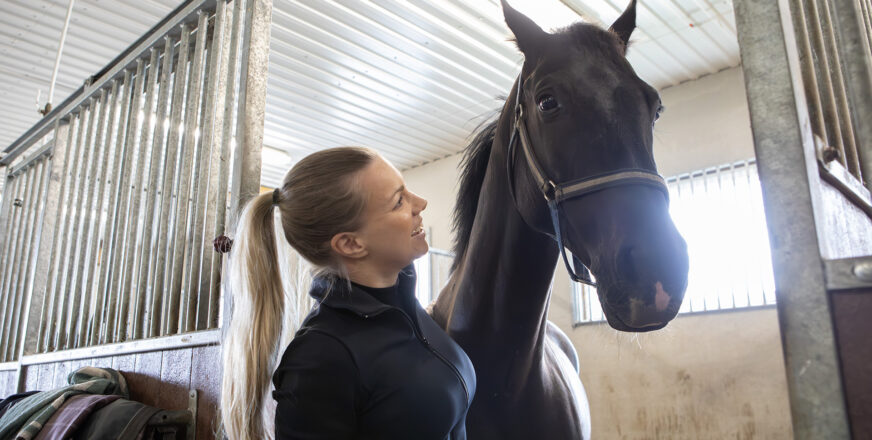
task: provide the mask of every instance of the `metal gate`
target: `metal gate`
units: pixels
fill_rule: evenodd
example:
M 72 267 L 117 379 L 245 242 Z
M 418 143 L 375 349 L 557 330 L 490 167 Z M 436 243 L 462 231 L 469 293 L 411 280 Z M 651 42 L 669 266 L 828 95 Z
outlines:
M 21 388 L 26 366 L 63 360 L 169 349 L 217 340 L 223 304 L 220 291 L 221 256 L 212 251 L 212 239 L 223 232 L 241 206 L 259 190 L 271 8 L 271 0 L 187 0 L 6 149 L 0 159 L 0 174 L 4 179 L 0 216 L 0 370 L 17 369 L 17 387 Z
M 771 243 L 777 300 L 795 437 L 801 439 L 867 438 L 872 429 L 872 407 L 868 398 L 872 385 L 872 353 L 868 341 L 872 311 L 872 203 L 870 196 L 872 166 L 872 3 L 868 0 L 734 0 L 736 19 L 756 152 Z

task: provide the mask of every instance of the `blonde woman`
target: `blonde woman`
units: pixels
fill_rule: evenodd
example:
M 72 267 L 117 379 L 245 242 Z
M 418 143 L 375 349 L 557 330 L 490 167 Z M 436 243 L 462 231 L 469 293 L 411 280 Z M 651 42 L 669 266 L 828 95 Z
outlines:
M 231 320 L 223 345 L 222 420 L 229 439 L 465 439 L 465 415 L 475 391 L 475 373 L 468 357 L 421 308 L 414 296 L 415 276 L 412 261 L 428 252 L 421 215 L 428 202 L 407 189 L 400 173 L 372 149 L 344 147 L 321 151 L 301 159 L 286 175 L 280 189 L 259 195 L 244 207 L 238 223 L 229 260 L 228 286 L 233 302 Z M 293 296 L 304 292 L 289 292 L 289 276 L 295 263 L 280 250 L 283 239 L 317 270 L 308 293 L 316 302 L 287 346 L 281 347 L 281 335 L 297 322 Z M 276 402 L 273 415 L 269 394 L 270 377 L 275 388 L 271 396 Z M 277 245 L 275 223 L 282 226 Z

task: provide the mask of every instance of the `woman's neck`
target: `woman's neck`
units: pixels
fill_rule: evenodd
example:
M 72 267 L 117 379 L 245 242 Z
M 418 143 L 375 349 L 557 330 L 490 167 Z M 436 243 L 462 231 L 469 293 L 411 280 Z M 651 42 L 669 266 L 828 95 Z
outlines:
M 362 285 L 377 288 L 381 288 L 393 286 L 397 283 L 398 277 L 400 270 L 395 270 L 380 268 L 375 268 L 364 265 L 346 265 L 350 281 Z

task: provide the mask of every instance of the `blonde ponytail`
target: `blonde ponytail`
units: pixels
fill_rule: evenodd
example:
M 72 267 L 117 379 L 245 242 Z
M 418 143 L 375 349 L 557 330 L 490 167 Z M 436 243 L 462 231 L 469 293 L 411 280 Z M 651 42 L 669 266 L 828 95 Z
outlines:
M 356 178 L 359 172 L 379 156 L 373 150 L 357 147 L 339 147 L 320 151 L 303 158 L 288 172 L 276 193 L 277 203 L 273 202 L 274 193 L 263 193 L 246 204 L 238 219 L 232 249 L 226 262 L 224 294 L 231 297 L 230 320 L 224 331 L 222 346 L 223 371 L 221 397 L 221 414 L 224 433 L 230 440 L 273 439 L 275 410 L 270 394 L 272 387 L 271 380 L 281 348 L 287 346 L 312 305 L 308 293 L 313 271 L 341 276 L 345 269 L 334 259 L 329 240 L 337 233 L 356 230 L 361 226 L 365 197 L 360 193 Z M 277 237 L 276 231 L 284 232 Z
M 255 197 L 244 209 L 240 215 L 228 264 L 226 293 L 232 294 L 231 319 L 225 331 L 222 346 L 223 368 L 221 410 L 224 431 L 228 438 L 242 440 L 273 439 L 273 422 L 270 415 L 274 414 L 269 397 L 272 373 L 275 367 L 278 350 L 284 340 L 294 333 L 289 327 L 299 322 L 300 311 L 292 297 L 301 297 L 295 287 L 290 279 L 283 277 L 292 275 L 288 269 L 292 264 L 280 264 L 278 248 L 287 248 L 276 241 L 275 209 L 272 203 L 272 192 Z

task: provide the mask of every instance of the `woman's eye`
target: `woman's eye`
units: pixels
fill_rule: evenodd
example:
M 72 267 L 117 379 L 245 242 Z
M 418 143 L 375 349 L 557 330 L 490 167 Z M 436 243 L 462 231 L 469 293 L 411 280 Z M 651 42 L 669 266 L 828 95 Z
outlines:
M 554 96 L 545 94 L 539 97 L 537 101 L 538 107 L 540 111 L 545 112 L 550 112 L 555 110 L 560 106 L 557 100 Z
M 402 204 L 403 202 L 403 198 L 401 195 L 396 205 L 395 204 L 395 208 L 399 208 Z

